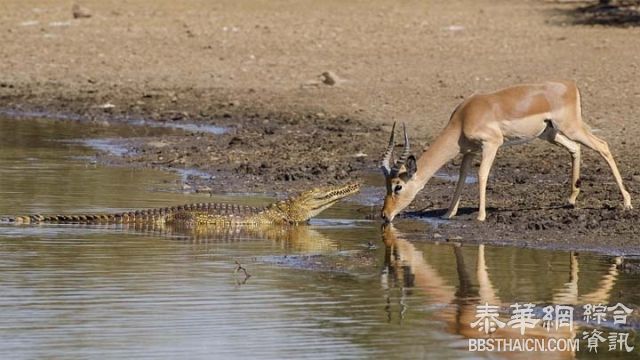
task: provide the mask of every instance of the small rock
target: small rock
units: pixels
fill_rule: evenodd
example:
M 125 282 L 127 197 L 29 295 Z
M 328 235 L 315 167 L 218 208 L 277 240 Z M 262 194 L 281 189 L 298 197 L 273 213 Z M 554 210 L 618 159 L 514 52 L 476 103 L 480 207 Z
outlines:
M 30 21 L 25 21 L 20 23 L 20 26 L 34 26 L 39 24 L 39 21 L 32 20 Z
M 341 79 L 333 72 L 331 71 L 326 71 L 321 74 L 321 81 L 326 85 L 332 86 L 337 85 L 345 81 Z
M 151 141 L 147 143 L 147 145 L 152 147 L 161 148 L 165 147 L 170 144 L 166 143 L 168 142 L 160 141 Z
M 187 184 L 183 184 L 182 186 L 182 190 L 187 191 L 192 189 L 192 187 L 191 186 Z
M 71 24 L 70 22 L 66 21 L 54 21 L 49 23 L 49 26 L 56 27 L 63 27 L 70 26 Z
M 460 236 L 456 235 L 452 235 L 447 238 L 447 241 L 458 241 L 464 239 Z
M 434 233 L 433 236 L 434 239 L 439 239 L 443 237 L 440 233 Z
M 108 102 L 104 104 L 98 106 L 98 108 L 105 109 L 111 109 L 115 108 L 115 105 L 111 103 Z
M 454 32 L 462 31 L 466 28 L 464 26 L 460 25 L 451 25 L 447 27 L 446 26 L 446 31 L 447 30 Z
M 79 5 L 79 4 L 75 3 L 72 7 L 72 12 L 74 19 L 86 18 L 90 18 L 92 15 L 89 10 L 85 7 Z
M 632 177 L 632 181 L 640 183 L 640 175 L 633 175 Z

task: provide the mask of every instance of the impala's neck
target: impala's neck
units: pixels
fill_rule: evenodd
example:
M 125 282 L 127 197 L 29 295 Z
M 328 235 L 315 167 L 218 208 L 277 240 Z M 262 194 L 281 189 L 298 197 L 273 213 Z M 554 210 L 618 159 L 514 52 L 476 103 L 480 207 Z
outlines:
M 419 182 L 420 188 L 424 187 L 430 179 L 441 167 L 454 158 L 460 153 L 460 147 L 459 142 L 461 134 L 461 128 L 457 122 L 451 121 L 447 126 L 431 145 L 426 149 L 417 161 L 417 171 L 414 178 Z

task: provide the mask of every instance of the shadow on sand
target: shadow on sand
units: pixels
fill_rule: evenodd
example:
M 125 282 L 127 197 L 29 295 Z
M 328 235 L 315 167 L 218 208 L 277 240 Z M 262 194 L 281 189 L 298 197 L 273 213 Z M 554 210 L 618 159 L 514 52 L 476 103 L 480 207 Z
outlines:
M 560 12 L 569 17 L 574 25 L 597 25 L 621 27 L 631 27 L 640 26 L 640 0 L 616 0 L 602 1 L 593 1 L 587 5 L 560 10 Z

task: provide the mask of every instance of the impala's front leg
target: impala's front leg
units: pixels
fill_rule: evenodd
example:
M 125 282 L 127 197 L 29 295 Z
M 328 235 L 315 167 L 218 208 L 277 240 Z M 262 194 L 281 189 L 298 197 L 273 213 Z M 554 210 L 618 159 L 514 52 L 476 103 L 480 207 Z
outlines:
M 489 173 L 498 149 L 502 142 L 483 142 L 482 149 L 482 158 L 478 176 L 480 204 L 479 205 L 479 212 L 476 220 L 483 221 L 486 219 L 486 189 Z
M 442 217 L 446 219 L 450 219 L 456 215 L 459 205 L 461 192 L 464 186 L 467 177 L 468 171 L 472 163 L 474 157 L 474 153 L 466 153 L 463 157 L 460 167 L 459 176 L 455 191 L 452 200 L 447 213 Z

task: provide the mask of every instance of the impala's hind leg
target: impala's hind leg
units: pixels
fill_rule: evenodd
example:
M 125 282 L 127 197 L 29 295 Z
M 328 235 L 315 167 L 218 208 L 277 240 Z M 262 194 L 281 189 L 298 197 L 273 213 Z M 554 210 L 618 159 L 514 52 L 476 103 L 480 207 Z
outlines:
M 557 133 L 554 139 L 554 143 L 558 144 L 564 147 L 568 150 L 571 155 L 572 159 L 571 193 L 569 197 L 568 201 L 570 205 L 575 205 L 578 196 L 580 192 L 580 183 L 579 185 L 580 177 L 581 155 L 581 148 L 579 143 L 572 141 L 565 136 L 559 133 Z
M 601 156 L 608 164 L 611 170 L 622 195 L 624 209 L 632 209 L 631 199 L 629 194 L 623 185 L 622 178 L 619 172 L 618 168 L 606 142 L 593 135 L 589 130 L 584 127 L 580 127 L 579 129 L 566 134 L 567 137 L 584 145 L 598 152 Z
M 571 185 L 571 193 L 568 199 L 569 205 L 575 205 L 578 196 L 580 192 L 579 181 L 580 176 L 581 154 L 581 148 L 579 143 L 571 140 L 556 130 L 552 127 L 549 127 L 540 137 L 556 145 L 564 147 L 571 154 L 572 160 L 572 173 L 570 187 Z

